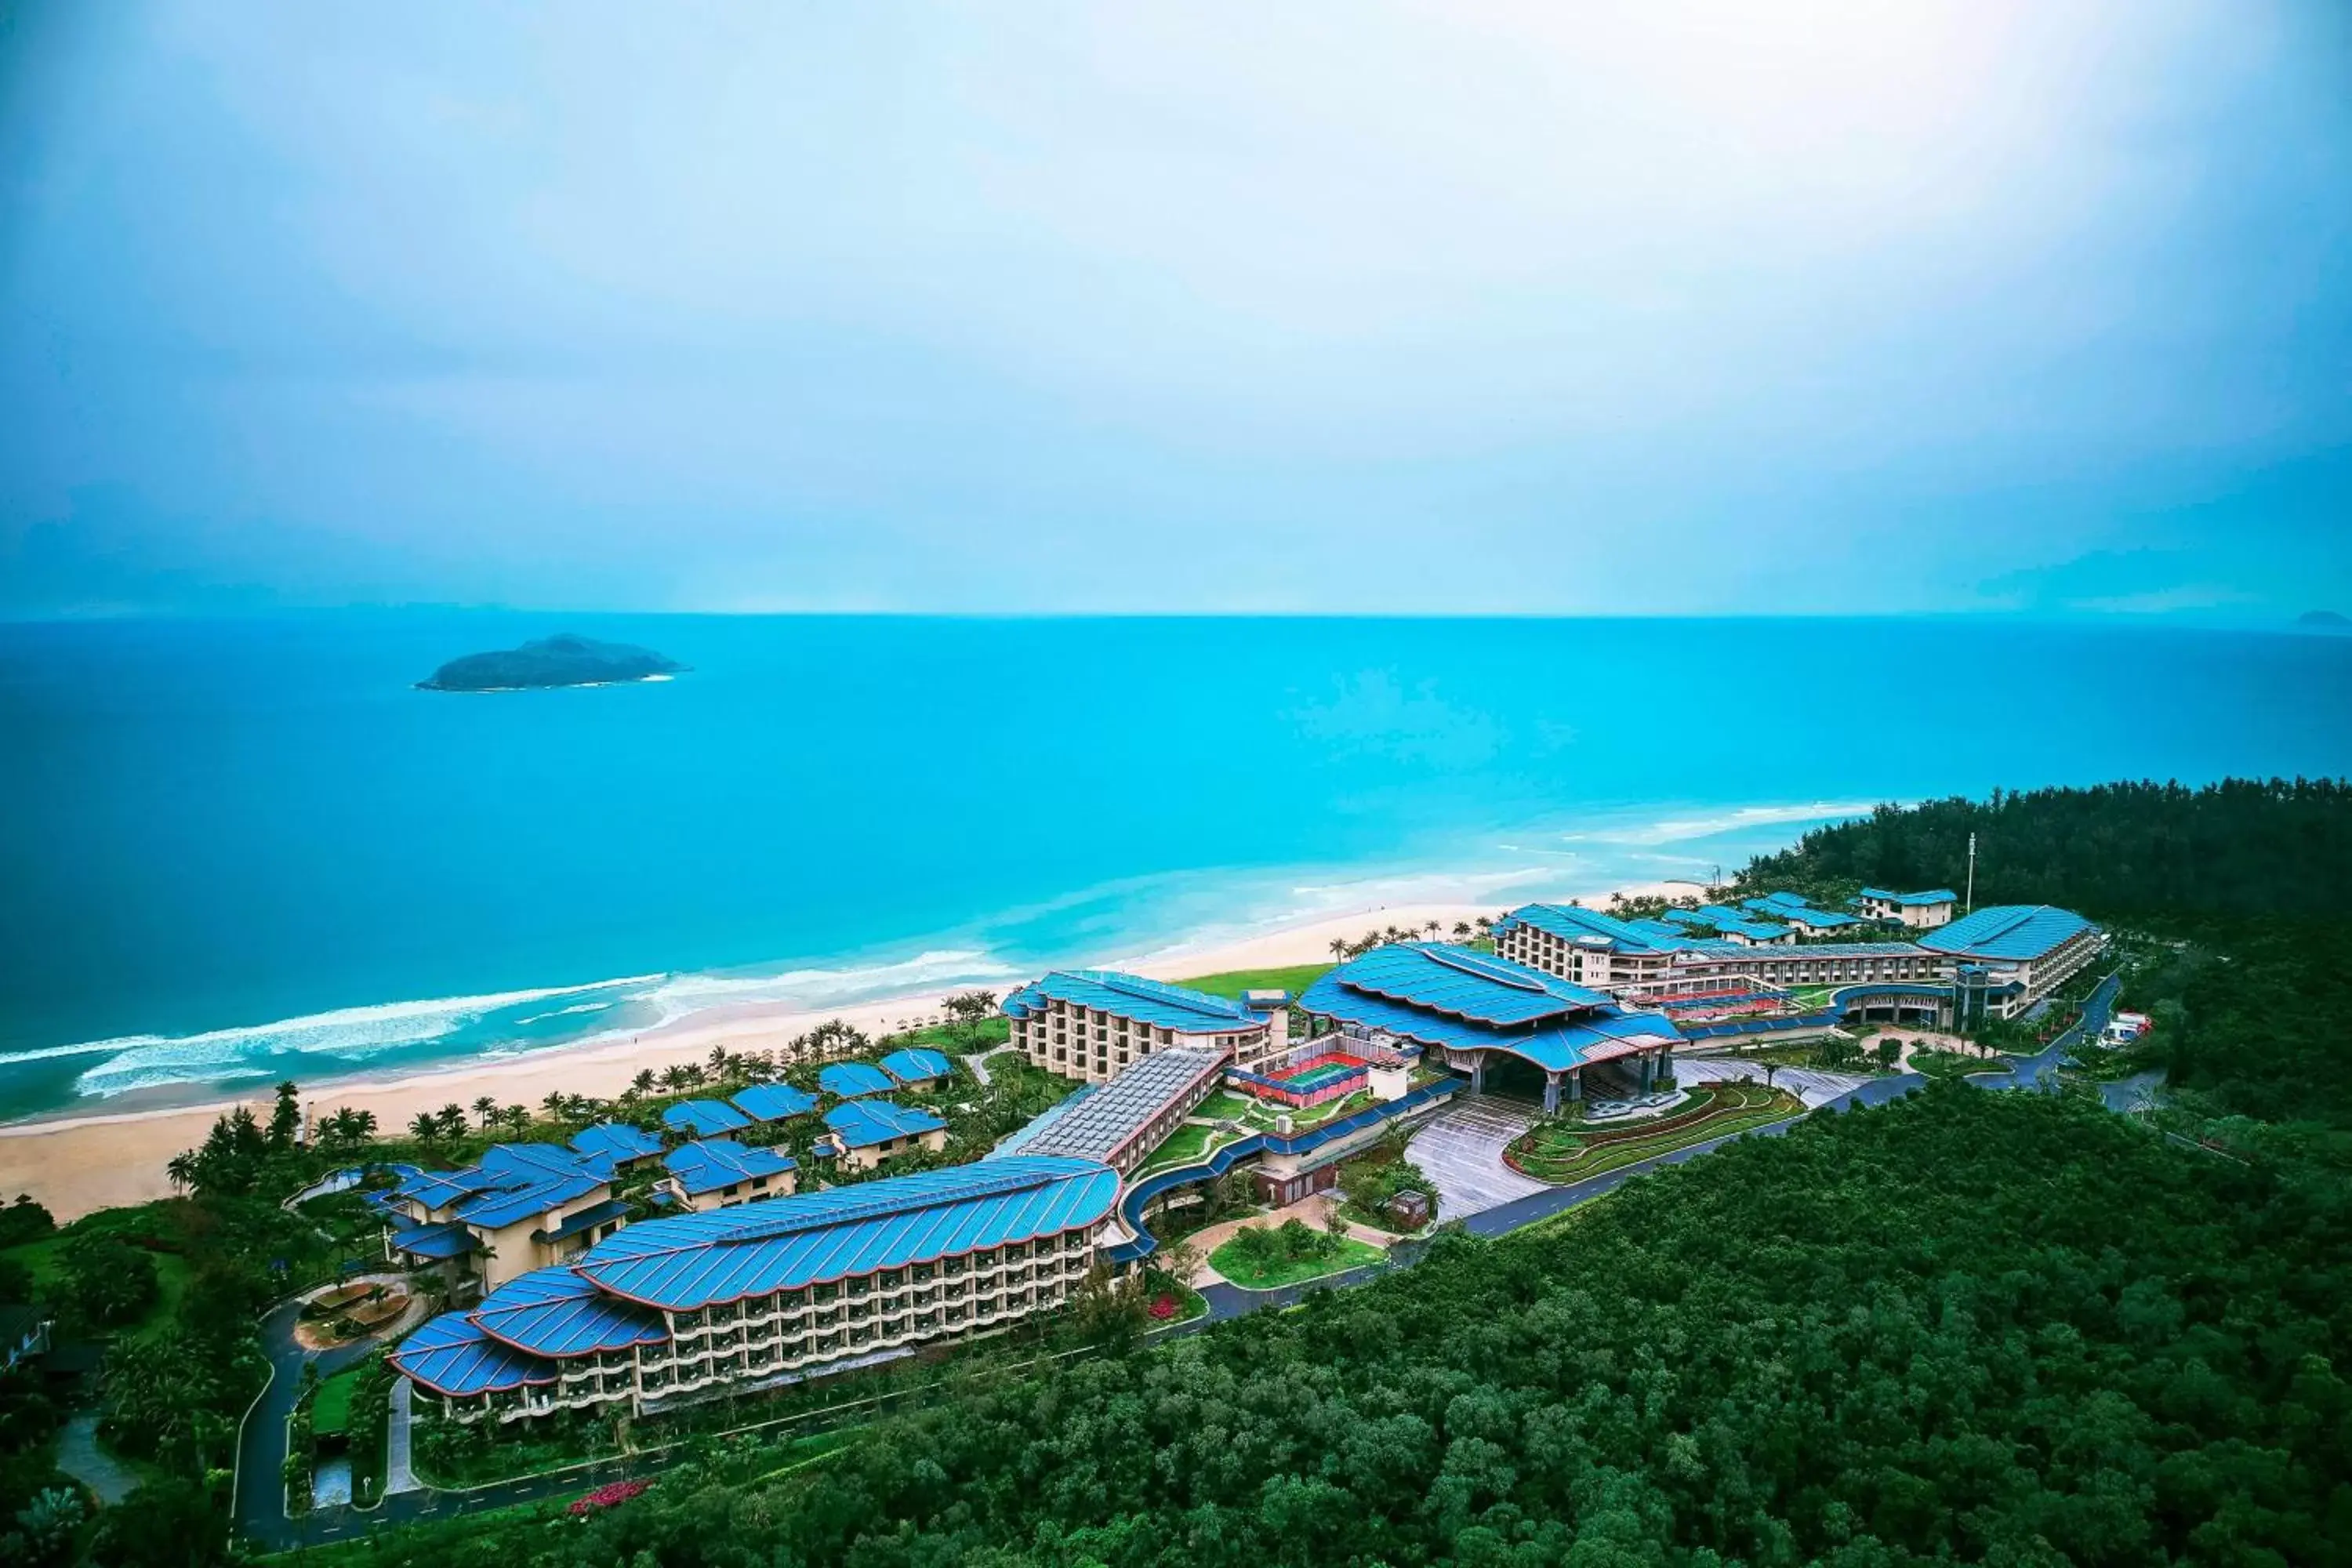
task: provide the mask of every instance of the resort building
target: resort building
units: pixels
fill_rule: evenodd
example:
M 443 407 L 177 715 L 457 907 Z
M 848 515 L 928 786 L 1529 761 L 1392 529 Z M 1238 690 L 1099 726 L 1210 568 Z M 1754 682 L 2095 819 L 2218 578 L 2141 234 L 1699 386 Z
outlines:
M 423 1268 L 440 1265 L 452 1289 L 492 1288 L 539 1268 L 565 1261 L 622 1228 L 627 1208 L 612 1194 L 613 1163 L 603 1156 L 584 1156 L 553 1144 L 514 1143 L 493 1145 L 472 1168 L 412 1176 L 376 1202 L 390 1222 L 385 1237 L 386 1258 Z
M 860 1062 L 845 1062 L 824 1067 L 818 1074 L 819 1088 L 837 1098 L 850 1100 L 891 1092 L 898 1087 L 891 1077 L 876 1066 Z
M 793 1194 L 796 1188 L 796 1162 L 778 1150 L 748 1147 L 729 1139 L 709 1139 L 685 1143 L 665 1155 L 663 1163 L 667 1174 L 657 1187 L 677 1205 L 698 1213 Z
M 1040 1157 L 1005 1159 L 641 1223 L 565 1264 L 524 1273 L 473 1307 L 435 1317 L 390 1353 L 391 1363 L 446 1414 L 461 1421 L 517 1421 L 565 1409 L 618 1409 L 648 1414 L 718 1393 L 753 1391 L 908 1353 L 927 1343 L 984 1334 L 1065 1303 L 1092 1267 L 1120 1185 L 1116 1173 L 1092 1162 Z
M 598 1122 L 583 1129 L 569 1141 L 569 1147 L 581 1156 L 609 1161 L 615 1170 L 624 1170 L 640 1162 L 658 1158 L 665 1146 L 660 1137 L 627 1123 Z
M 2012 1017 L 2095 961 L 2105 944 L 2105 934 L 2077 913 L 2046 906 L 1993 906 L 1980 909 L 1921 938 L 1919 944 L 1957 965 L 1954 979 L 1957 1007 L 1963 1021 L 1981 1016 Z
M 927 1047 L 906 1047 L 890 1053 L 880 1058 L 878 1065 L 898 1089 L 918 1092 L 927 1092 L 950 1080 L 953 1073 L 952 1066 L 945 1053 Z
M 861 1100 L 846 1102 L 825 1113 L 824 1120 L 829 1131 L 825 1142 L 845 1167 L 858 1170 L 873 1169 L 891 1156 L 917 1148 L 936 1152 L 945 1148 L 948 1123 L 928 1110 L 899 1106 L 886 1100 Z
M 695 1138 L 723 1137 L 744 1130 L 751 1125 L 752 1119 L 723 1100 L 706 1099 L 680 1102 L 666 1108 L 660 1114 L 664 1125 L 682 1135 Z
M 753 1085 L 730 1098 L 731 1105 L 756 1123 L 772 1124 L 814 1112 L 818 1102 L 815 1096 L 787 1084 L 767 1083 Z
M 1087 970 L 1054 972 L 1006 996 L 1003 1009 L 1012 1023 L 1011 1044 L 1036 1065 L 1060 1076 L 1104 1083 L 1151 1053 L 1172 1049 L 1203 1049 L 1226 1054 L 1245 1068 L 1283 1054 L 1287 1043 L 1287 1010 L 1284 1005 L 1253 1006 L 1169 984 L 1113 972 Z
M 998 1153 L 1046 1154 L 1088 1160 L 1108 1165 L 1125 1176 L 1163 1142 L 1219 1085 L 1233 1059 L 1228 1053 L 1210 1048 L 1182 1047 L 1151 1053 L 1107 1083 L 1080 1089 L 1001 1145 Z
M 1742 900 L 1741 908 L 1762 919 L 1787 923 L 1800 937 L 1822 935 L 1854 928 L 1864 923 L 1861 918 L 1845 912 L 1816 909 L 1794 893 L 1780 891 Z
M 1656 1012 L 1630 1012 L 1602 991 L 1576 984 L 1526 964 L 1446 942 L 1385 944 L 1324 974 L 1307 990 L 1297 1005 L 1324 1028 L 1334 1028 L 1375 1051 L 1410 1041 L 1455 1071 L 1469 1075 L 1474 1091 L 1483 1089 L 1488 1072 L 1517 1067 L 1541 1074 L 1545 1108 L 1557 1110 L 1564 1094 L 1570 1100 L 1647 1095 L 1671 1068 L 1672 1050 L 1682 1039 L 1670 1019 Z
M 1954 920 L 1958 903 L 1958 894 L 1947 889 L 1904 892 L 1864 887 L 1854 902 L 1864 916 L 1922 930 L 1942 927 Z
M 1664 912 L 1664 920 L 1696 932 L 1711 933 L 1718 939 L 1739 945 L 1763 945 L 1794 942 L 1796 933 L 1789 925 L 1754 918 L 1742 910 L 1721 905 L 1706 905 L 1695 910 L 1670 909 Z
M 1492 932 L 1497 956 L 1586 987 L 1613 993 L 1663 980 L 1675 954 L 1687 951 L 1696 939 L 1679 928 L 1660 921 L 1630 921 L 1576 905 L 1531 904 L 1510 912 L 1494 924 Z

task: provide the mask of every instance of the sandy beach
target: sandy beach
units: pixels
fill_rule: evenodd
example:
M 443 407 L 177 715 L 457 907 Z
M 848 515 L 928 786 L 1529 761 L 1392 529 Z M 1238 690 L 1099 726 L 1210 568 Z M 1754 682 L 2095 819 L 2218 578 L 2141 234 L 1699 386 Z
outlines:
M 638 1071 L 705 1058 L 715 1044 L 734 1050 L 774 1049 L 828 1018 L 840 1018 L 874 1036 L 940 1016 L 941 994 L 934 993 L 814 1011 L 713 1008 L 624 1041 L 585 1044 L 394 1078 L 353 1077 L 303 1084 L 305 1104 L 317 1116 L 347 1105 L 372 1110 L 383 1129 L 403 1128 L 416 1113 L 487 1096 L 535 1107 L 551 1090 L 608 1098 L 617 1095 Z M 48 1206 L 61 1222 L 100 1208 L 169 1196 L 163 1167 L 172 1155 L 200 1142 L 215 1118 L 241 1100 L 226 1098 L 202 1105 L 65 1117 L 0 1126 L 0 1200 L 26 1192 Z M 1229 942 L 1103 958 L 1097 963 L 1164 979 L 1330 960 L 1330 942 L 1392 924 L 1420 931 L 1434 921 L 1448 933 L 1457 922 L 1497 912 L 1492 904 L 1380 905 Z M 1689 890 L 1654 885 L 1622 889 L 1629 894 Z M 267 1093 L 243 1100 L 267 1113 Z M 1588 902 L 1606 900 L 1604 893 L 1581 895 Z

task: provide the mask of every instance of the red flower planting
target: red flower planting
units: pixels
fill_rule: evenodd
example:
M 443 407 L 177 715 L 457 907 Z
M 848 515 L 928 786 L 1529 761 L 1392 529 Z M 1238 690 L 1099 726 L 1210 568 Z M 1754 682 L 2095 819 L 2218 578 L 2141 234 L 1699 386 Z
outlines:
M 641 1480 L 611 1483 L 594 1489 L 569 1504 L 569 1513 L 577 1516 L 583 1516 L 625 1502 L 645 1491 L 650 1483 Z
M 1148 1309 L 1150 1318 L 1162 1321 L 1172 1318 L 1178 1310 L 1178 1305 L 1172 1295 L 1163 1294 L 1154 1299 Z

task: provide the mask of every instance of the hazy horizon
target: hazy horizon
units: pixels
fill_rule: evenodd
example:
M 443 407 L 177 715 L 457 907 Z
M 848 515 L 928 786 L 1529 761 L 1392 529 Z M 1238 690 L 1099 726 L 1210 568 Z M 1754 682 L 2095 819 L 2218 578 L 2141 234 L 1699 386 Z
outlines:
M 615 5 L 398 13 L 334 3 L 271 13 L 155 0 L 119 7 L 33 6 L 0 20 L 0 616 L 176 614 L 405 604 L 591 611 L 1666 616 L 1979 613 L 2277 625 L 2352 597 L 2352 12 L 2316 1 L 1782 6 L 1764 21 L 1713 5 L 1175 7 L 650 12 Z

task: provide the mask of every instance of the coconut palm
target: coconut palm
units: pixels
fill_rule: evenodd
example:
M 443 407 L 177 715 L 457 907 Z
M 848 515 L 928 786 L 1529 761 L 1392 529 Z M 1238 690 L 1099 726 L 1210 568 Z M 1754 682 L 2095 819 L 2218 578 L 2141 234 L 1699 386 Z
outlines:
M 412 1121 L 409 1130 L 411 1134 L 417 1142 L 429 1145 L 437 1143 L 442 1136 L 441 1121 L 431 1111 L 419 1111 Z
M 499 1113 L 499 1104 L 490 1096 L 484 1095 L 477 1098 L 473 1102 L 472 1109 L 481 1126 L 487 1131 L 498 1118 Z
M 437 1115 L 444 1136 L 453 1139 L 461 1138 L 467 1129 L 467 1113 L 465 1108 L 454 1101 L 446 1104 Z
M 196 1185 L 198 1168 L 197 1158 L 194 1151 L 184 1151 L 169 1159 L 166 1167 L 167 1177 L 175 1191 L 185 1191 Z
M 563 1120 L 568 1112 L 570 1097 L 561 1090 L 552 1090 L 542 1099 L 541 1109 L 551 1120 Z
M 1335 961 L 1344 961 L 1349 954 L 1349 943 L 1343 938 L 1335 938 L 1328 944 Z

